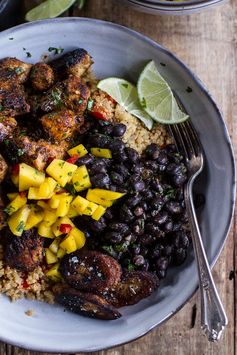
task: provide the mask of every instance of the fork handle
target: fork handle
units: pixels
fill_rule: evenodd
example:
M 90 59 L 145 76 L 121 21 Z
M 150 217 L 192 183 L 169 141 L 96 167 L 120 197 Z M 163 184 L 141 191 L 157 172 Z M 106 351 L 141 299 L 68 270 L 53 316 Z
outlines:
M 211 272 L 205 251 L 203 244 L 202 239 L 197 220 L 193 202 L 192 191 L 193 183 L 194 179 L 191 179 L 185 187 L 184 192 L 185 203 L 190 223 L 190 227 L 191 231 L 194 250 L 197 263 L 199 278 L 199 283 L 201 294 L 201 325 L 209 341 L 216 341 L 220 339 L 221 334 L 228 322 L 228 320 L 222 303 L 219 297 Z

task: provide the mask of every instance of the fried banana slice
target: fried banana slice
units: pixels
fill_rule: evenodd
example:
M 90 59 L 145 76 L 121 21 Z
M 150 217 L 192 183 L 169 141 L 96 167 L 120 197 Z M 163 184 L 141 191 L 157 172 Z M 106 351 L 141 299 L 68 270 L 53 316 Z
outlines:
M 4 69 L 8 71 L 10 73 L 14 73 L 16 76 L 18 82 L 21 83 L 25 83 L 27 80 L 29 76 L 30 71 L 32 66 L 32 64 L 26 63 L 15 58 L 9 57 L 7 57 L 0 60 L 0 69 Z
M 88 68 L 92 65 L 92 60 L 90 56 L 87 51 L 81 48 L 79 48 L 65 54 L 59 58 L 54 60 L 50 62 L 50 64 L 53 68 L 56 74 L 59 78 L 65 78 L 71 74 L 76 77 L 79 78 L 83 75 Z
M 105 301 L 102 297 L 89 293 L 84 293 L 77 290 L 71 289 L 63 289 L 61 293 L 56 294 L 55 299 L 58 303 L 62 305 L 71 311 L 88 317 L 101 319 L 104 320 L 112 320 L 117 319 L 121 317 L 121 315 L 118 310 Z
M 118 308 L 129 305 L 133 305 L 137 303 L 141 300 L 151 295 L 154 291 L 159 285 L 159 281 L 157 277 L 149 272 L 141 271 L 136 271 L 132 272 L 127 272 L 123 274 L 122 279 L 113 290 L 101 294 L 106 298 L 109 303 Z
M 62 261 L 60 267 L 60 271 L 65 281 L 71 286 L 77 289 L 91 292 L 96 291 L 102 292 L 113 287 L 120 281 L 121 275 L 121 268 L 117 261 L 111 257 L 95 251 L 79 251 L 72 254 L 65 256 Z
M 30 74 L 30 79 L 32 87 L 37 91 L 45 91 L 47 90 L 53 85 L 54 81 L 54 72 L 53 70 L 48 64 L 44 63 L 36 63 L 32 68 Z
M 21 237 L 17 237 L 13 235 L 9 232 L 6 237 L 5 256 L 5 261 L 10 267 L 15 268 L 21 271 L 27 272 L 32 271 L 40 264 L 43 258 L 43 239 L 38 234 L 36 228 L 24 231 Z

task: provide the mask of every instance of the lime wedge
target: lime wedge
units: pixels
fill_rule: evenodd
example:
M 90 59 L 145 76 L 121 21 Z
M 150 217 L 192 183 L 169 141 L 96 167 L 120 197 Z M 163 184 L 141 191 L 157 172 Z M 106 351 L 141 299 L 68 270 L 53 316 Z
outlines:
M 121 78 L 111 77 L 100 81 L 97 86 L 101 90 L 105 92 L 113 98 L 117 102 L 127 111 L 141 120 L 148 129 L 151 129 L 153 125 L 153 121 L 151 117 L 143 110 L 140 104 L 138 96 L 136 87 L 129 82 Z
M 60 15 L 68 9 L 74 4 L 76 0 L 46 0 L 39 5 L 30 10 L 26 15 L 25 18 L 29 22 L 42 19 L 52 18 L 56 17 Z
M 145 111 L 156 121 L 165 124 L 170 124 L 179 123 L 185 121 L 189 116 L 180 109 L 170 87 L 160 74 L 157 69 L 154 61 L 150 61 L 146 66 L 140 75 L 137 86 L 138 94 L 140 102 Z

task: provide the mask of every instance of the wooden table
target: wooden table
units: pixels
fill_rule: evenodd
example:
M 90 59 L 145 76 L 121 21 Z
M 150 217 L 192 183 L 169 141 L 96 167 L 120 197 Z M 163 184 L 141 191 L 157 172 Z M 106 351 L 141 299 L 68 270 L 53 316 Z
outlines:
M 179 17 L 165 17 L 149 15 L 136 12 L 132 9 L 122 6 L 111 0 L 88 0 L 84 10 L 79 12 L 76 8 L 71 10 L 69 15 L 97 18 L 121 24 L 136 30 L 152 38 L 175 53 L 197 74 L 210 90 L 223 113 L 236 151 L 237 147 L 237 22 L 237 1 L 233 0 L 220 7 L 198 14 Z M 211 344 L 200 333 L 200 315 L 199 298 L 196 294 L 181 311 L 163 325 L 142 338 L 129 344 L 106 351 L 99 352 L 100 355 L 133 355 L 137 354 L 148 355 L 237 355 L 237 284 L 236 280 L 237 274 L 237 245 L 234 237 L 237 232 L 235 222 L 223 251 L 213 271 L 217 286 L 227 311 L 229 323 L 221 341 L 217 344 Z M 35 355 L 39 353 L 24 350 L 4 344 L 0 344 L 0 355 Z M 39 1 L 25 0 L 26 8 L 29 9 Z M 198 310 L 195 318 L 195 308 Z

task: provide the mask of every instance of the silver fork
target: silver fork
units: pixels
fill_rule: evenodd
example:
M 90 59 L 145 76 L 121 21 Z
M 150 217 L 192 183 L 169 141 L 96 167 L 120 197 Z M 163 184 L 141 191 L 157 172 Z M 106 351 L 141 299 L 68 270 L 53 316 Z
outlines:
M 221 334 L 228 322 L 228 320 L 223 306 L 218 294 L 211 272 L 203 244 L 201 235 L 196 215 L 193 201 L 192 190 L 194 181 L 201 172 L 203 168 L 204 163 L 202 146 L 198 136 L 189 118 L 185 123 L 170 125 L 169 127 L 174 139 L 176 145 L 178 149 L 183 155 L 187 165 L 188 179 L 184 189 L 184 196 L 187 212 L 189 219 L 192 238 L 199 276 L 199 284 L 201 296 L 201 325 L 209 341 L 216 341 L 220 339 Z

